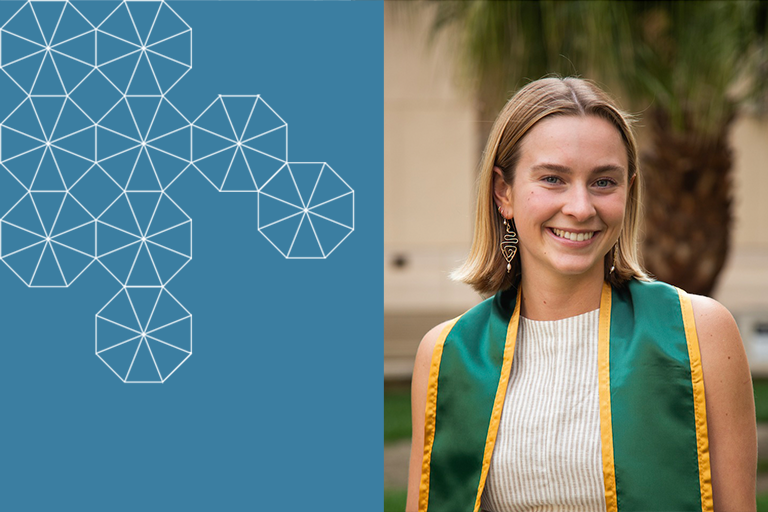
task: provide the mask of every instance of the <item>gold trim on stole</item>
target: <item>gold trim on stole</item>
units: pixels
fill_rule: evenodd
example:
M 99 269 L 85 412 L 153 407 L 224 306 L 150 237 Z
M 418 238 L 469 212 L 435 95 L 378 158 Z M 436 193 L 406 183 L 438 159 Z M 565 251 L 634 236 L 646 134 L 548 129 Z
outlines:
M 509 380 L 518 330 L 521 304 L 521 286 L 517 292 L 516 304 L 511 318 L 508 324 L 500 378 L 496 393 L 486 440 L 480 479 L 474 508 L 474 512 L 478 512 L 481 505 L 481 499 L 493 452 Z
M 431 455 L 435 434 L 436 410 L 438 377 L 443 348 L 447 336 L 456 323 L 462 317 L 457 317 L 446 325 L 439 337 L 433 350 L 428 383 L 426 409 L 425 413 L 424 440 L 424 451 L 419 492 L 418 512 L 427 512 L 429 493 Z
M 695 416 L 695 424 L 702 512 L 713 512 L 713 501 L 706 414 L 705 394 L 702 367 L 698 339 L 692 305 L 689 295 L 684 291 L 677 288 L 679 297 L 689 356 Z
M 598 367 L 601 437 L 602 455 L 606 508 L 606 512 L 618 512 L 616 487 L 612 429 L 610 375 L 610 330 L 612 289 L 608 283 L 604 283 L 601 296 L 599 319 Z

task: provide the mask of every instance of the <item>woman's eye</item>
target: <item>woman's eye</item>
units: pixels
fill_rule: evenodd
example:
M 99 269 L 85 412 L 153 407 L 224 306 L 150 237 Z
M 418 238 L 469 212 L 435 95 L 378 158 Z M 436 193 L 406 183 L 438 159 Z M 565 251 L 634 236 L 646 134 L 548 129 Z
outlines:
M 595 182 L 595 183 L 598 188 L 605 188 L 609 187 L 614 184 L 613 180 L 607 179 L 600 179 Z
M 558 177 L 554 176 L 547 176 L 543 178 L 543 182 L 544 181 L 549 184 L 555 184 L 559 183 L 560 179 Z

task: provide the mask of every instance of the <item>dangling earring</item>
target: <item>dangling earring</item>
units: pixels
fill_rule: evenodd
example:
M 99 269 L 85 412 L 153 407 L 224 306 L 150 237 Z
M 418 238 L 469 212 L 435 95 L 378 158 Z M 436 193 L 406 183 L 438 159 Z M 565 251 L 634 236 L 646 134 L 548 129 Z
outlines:
M 511 263 L 517 252 L 517 245 L 519 241 L 516 234 L 512 229 L 511 225 L 512 221 L 508 221 L 504 215 L 500 207 L 498 207 L 499 212 L 502 216 L 506 232 L 500 246 L 501 252 L 504 258 L 507 262 L 507 273 L 509 273 L 511 269 Z
M 612 265 L 610 269 L 609 274 L 613 273 L 615 269 L 615 264 L 617 260 L 618 256 L 618 244 L 619 246 L 618 240 L 614 247 Z

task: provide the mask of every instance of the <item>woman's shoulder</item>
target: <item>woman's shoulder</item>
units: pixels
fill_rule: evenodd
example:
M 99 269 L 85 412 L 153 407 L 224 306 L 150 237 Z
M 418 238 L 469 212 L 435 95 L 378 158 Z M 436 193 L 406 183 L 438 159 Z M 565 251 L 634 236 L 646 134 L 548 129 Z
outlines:
M 702 350 L 706 350 L 716 353 L 726 353 L 736 348 L 743 353 L 743 345 L 736 321 L 728 309 L 717 301 L 709 297 L 691 294 L 690 297 L 700 346 Z
M 414 397 L 418 396 L 422 398 L 426 396 L 426 390 L 431 368 L 433 355 L 436 346 L 444 331 L 456 322 L 457 319 L 453 319 L 441 323 L 432 328 L 425 334 L 420 343 L 416 354 L 412 378 L 412 389 Z
M 417 351 L 416 360 L 417 365 L 422 364 L 430 365 L 433 351 L 443 331 L 450 325 L 455 322 L 455 318 L 441 323 L 432 328 L 425 334 L 420 343 Z
M 710 420 L 713 413 L 728 416 L 751 413 L 753 418 L 754 410 L 752 395 L 751 373 L 745 349 L 735 320 L 727 308 L 715 300 L 704 296 L 690 295 L 693 310 L 704 378 L 707 406 Z
M 443 322 L 435 326 L 427 332 L 421 340 L 417 354 L 417 363 L 420 358 L 429 357 L 431 360 L 431 355 L 441 335 L 450 326 L 456 324 L 462 317 L 466 321 L 481 321 L 489 316 L 491 313 L 494 296 L 486 298 L 460 315 L 452 319 Z
M 704 381 L 713 489 L 715 511 L 725 506 L 737 510 L 754 510 L 755 472 L 757 457 L 755 423 L 755 409 L 749 364 L 736 322 L 730 312 L 716 300 L 704 296 L 690 295 L 699 344 Z
M 424 437 L 424 426 L 428 384 L 433 352 L 442 333 L 455 320 L 449 320 L 439 324 L 428 331 L 421 340 L 416 356 L 412 378 L 412 393 L 411 397 L 412 415 L 412 442 L 409 469 L 409 477 L 407 510 L 415 510 L 417 506 L 418 492 L 420 479 Z
M 705 345 L 709 348 L 720 350 L 735 346 L 742 347 L 742 342 L 735 319 L 727 308 L 714 299 L 701 295 L 689 294 L 669 284 L 659 281 L 646 281 L 632 280 L 628 286 L 634 291 L 633 300 L 638 298 L 658 304 L 660 300 L 666 297 L 677 301 L 678 294 L 689 297 L 700 345 Z

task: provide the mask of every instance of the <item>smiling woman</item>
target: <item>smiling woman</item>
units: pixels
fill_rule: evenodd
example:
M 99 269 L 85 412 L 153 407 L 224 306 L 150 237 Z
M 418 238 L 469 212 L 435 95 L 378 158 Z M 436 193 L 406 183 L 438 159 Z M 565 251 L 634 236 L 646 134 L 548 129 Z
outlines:
M 756 450 L 754 410 L 748 365 L 733 317 L 718 303 L 651 280 L 642 269 L 637 253 L 642 181 L 637 162 L 637 147 L 628 119 L 602 90 L 586 80 L 549 78 L 530 83 L 508 102 L 493 127 L 481 166 L 473 246 L 466 262 L 453 276 L 491 297 L 458 318 L 437 326 L 425 336 L 418 351 L 412 383 L 413 430 L 407 510 L 421 512 L 543 510 L 754 510 Z
M 568 276 L 568 288 L 579 288 L 586 283 L 601 283 L 604 273 L 604 257 L 617 242 L 622 228 L 629 189 L 635 178 L 628 174 L 627 154 L 620 133 L 609 121 L 593 115 L 581 116 L 549 116 L 535 125 L 521 142 L 520 159 L 514 171 L 505 173 L 500 167 L 494 165 L 494 197 L 502 218 L 515 222 L 519 237 L 526 242 L 520 245 L 519 258 L 524 271 L 522 281 L 536 283 L 537 288 L 558 286 L 563 276 Z M 574 316 L 566 311 L 543 308 L 539 315 L 525 310 L 528 318 L 549 320 L 548 316 Z M 528 307 L 529 294 L 522 304 Z

